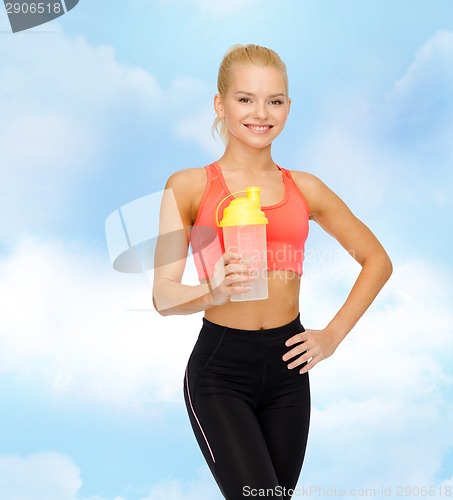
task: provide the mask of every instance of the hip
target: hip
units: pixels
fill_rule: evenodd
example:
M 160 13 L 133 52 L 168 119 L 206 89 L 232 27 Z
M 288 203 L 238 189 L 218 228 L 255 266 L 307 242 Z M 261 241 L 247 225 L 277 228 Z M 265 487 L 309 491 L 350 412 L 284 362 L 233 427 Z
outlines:
M 289 322 L 278 327 L 263 329 L 238 329 L 213 323 L 209 319 L 203 318 L 203 324 L 190 357 L 188 365 L 197 377 L 202 375 L 224 380 L 231 378 L 243 382 L 248 379 L 263 383 L 293 379 L 302 380 L 298 370 L 288 370 L 287 363 L 281 358 L 290 348 L 285 345 L 286 340 L 300 332 L 304 331 L 299 314 Z

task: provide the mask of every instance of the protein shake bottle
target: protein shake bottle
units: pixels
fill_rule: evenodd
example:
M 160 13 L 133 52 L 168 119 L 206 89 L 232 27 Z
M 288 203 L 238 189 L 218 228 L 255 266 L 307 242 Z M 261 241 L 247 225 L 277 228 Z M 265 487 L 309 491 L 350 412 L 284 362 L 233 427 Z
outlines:
M 224 211 L 222 220 L 219 224 L 223 229 L 225 250 L 237 253 L 241 256 L 241 263 L 246 264 L 252 268 L 255 280 L 246 285 L 252 289 L 246 293 L 231 295 L 230 301 L 260 300 L 268 298 L 267 265 L 266 225 L 268 221 L 261 209 L 259 187 L 248 187 L 245 192 L 248 196 L 233 199 Z

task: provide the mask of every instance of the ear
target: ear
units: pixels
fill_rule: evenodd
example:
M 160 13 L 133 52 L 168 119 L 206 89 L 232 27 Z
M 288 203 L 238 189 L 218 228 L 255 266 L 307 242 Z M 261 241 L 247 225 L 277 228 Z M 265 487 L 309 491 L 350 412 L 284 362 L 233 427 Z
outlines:
M 223 119 L 225 115 L 224 114 L 224 109 L 222 99 L 220 95 L 218 94 L 217 93 L 214 97 L 214 108 L 217 115 L 219 119 Z
M 287 99 L 288 105 L 288 114 L 289 114 L 291 106 L 291 98 L 289 98 Z

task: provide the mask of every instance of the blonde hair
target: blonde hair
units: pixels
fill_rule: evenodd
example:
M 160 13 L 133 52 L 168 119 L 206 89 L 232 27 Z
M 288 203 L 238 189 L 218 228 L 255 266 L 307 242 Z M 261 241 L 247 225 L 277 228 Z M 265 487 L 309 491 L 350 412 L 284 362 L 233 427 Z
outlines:
M 279 56 L 276 52 L 268 48 L 256 45 L 249 44 L 247 45 L 235 45 L 228 50 L 223 59 L 219 69 L 217 84 L 218 92 L 221 97 L 225 97 L 230 83 L 233 65 L 248 64 L 272 67 L 281 71 L 284 81 L 286 94 L 288 97 L 288 80 L 286 66 Z M 216 131 L 226 145 L 228 142 L 228 130 L 224 119 L 216 117 L 212 127 L 212 133 L 215 138 L 214 134 Z

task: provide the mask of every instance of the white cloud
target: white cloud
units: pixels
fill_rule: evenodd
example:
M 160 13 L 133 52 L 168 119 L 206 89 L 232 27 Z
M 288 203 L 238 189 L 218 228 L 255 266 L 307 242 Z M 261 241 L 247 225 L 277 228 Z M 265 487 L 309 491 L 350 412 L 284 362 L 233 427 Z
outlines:
M 448 90 L 453 78 L 453 32 L 447 31 L 440 31 L 423 45 L 418 50 L 412 63 L 401 78 L 395 82 L 393 92 L 402 98 L 407 96 L 415 91 L 419 91 L 424 87 L 429 87 L 430 91 Z M 445 96 L 432 95 L 433 102 L 439 97 Z
M 390 83 L 388 92 L 371 96 L 368 89 L 351 88 L 347 93 L 343 88 L 340 94 L 330 94 L 314 128 L 314 136 L 303 152 L 303 162 L 312 166 L 322 178 L 350 203 L 363 209 L 368 206 L 374 212 L 383 202 L 390 201 L 395 213 L 405 213 L 410 205 L 414 210 L 428 205 L 439 209 L 441 217 L 451 203 L 453 144 L 453 96 L 451 90 L 453 83 L 453 32 L 441 31 L 423 45 L 417 52 L 414 59 L 398 80 Z
M 58 24 L 53 24 L 54 32 L 34 38 L 34 42 L 30 44 L 30 37 L 22 36 L 8 37 L 1 46 L 2 76 L 0 87 L 4 105 L 9 112 L 17 114 L 32 107 L 41 111 L 50 108 L 71 113 L 86 120 L 83 125 L 90 126 L 88 119 L 95 119 L 100 110 L 105 114 L 117 104 L 126 105 L 144 106 L 148 112 L 156 109 L 163 94 L 155 78 L 140 67 L 127 66 L 117 61 L 113 46 L 103 45 L 92 48 L 83 36 L 72 38 L 66 36 Z M 96 109 L 91 109 L 94 104 Z
M 227 2 L 213 2 L 209 0 L 192 0 L 195 6 L 201 10 L 201 11 L 218 18 L 231 15 L 238 12 L 241 12 L 254 5 L 258 3 L 257 0 L 230 0 Z
M 124 65 L 118 61 L 112 46 L 91 47 L 83 37 L 71 38 L 65 35 L 58 24 L 53 24 L 54 32 L 33 37 L 22 35 L 3 37 L 0 48 L 0 169 L 2 180 L 0 187 L 0 212 L 9 216 L 1 218 L 0 237 L 6 238 L 25 228 L 53 227 L 56 221 L 61 221 L 73 205 L 78 192 L 74 187 L 83 177 L 92 176 L 105 166 L 103 160 L 130 129 L 132 124 L 142 130 L 152 130 L 157 124 L 156 116 L 161 116 L 164 92 L 153 76 L 141 68 Z
M 73 217 L 76 210 L 83 210 L 79 203 L 87 193 L 80 194 L 80 187 L 85 179 L 94 178 L 103 169 L 107 170 L 106 179 L 118 166 L 110 159 L 126 153 L 127 148 L 148 147 L 153 138 L 153 131 L 167 127 L 170 136 L 173 128 L 178 136 L 178 123 L 185 139 L 197 142 L 199 135 L 192 130 L 187 131 L 188 117 L 196 116 L 196 126 L 201 128 L 208 123 L 198 119 L 197 112 L 211 95 L 206 84 L 198 79 L 176 76 L 167 89 L 162 89 L 154 76 L 139 67 L 129 66 L 120 62 L 111 46 L 92 46 L 81 36 L 69 38 L 58 24 L 53 24 L 54 32 L 33 37 L 22 35 L 3 37 L 0 51 L 0 170 L 2 181 L 0 185 L 0 213 L 5 214 L 0 225 L 0 238 L 7 239 L 22 231 L 59 228 L 65 219 Z M 134 145 L 126 144 L 128 133 L 136 135 Z
M 421 259 L 397 265 L 393 276 L 376 302 L 331 358 L 314 368 L 311 378 L 313 402 L 312 426 L 305 468 L 301 480 L 302 484 L 359 487 L 373 486 L 378 488 L 387 484 L 433 484 L 453 444 L 451 425 L 453 418 L 451 355 L 453 351 L 453 338 L 452 287 L 441 268 Z M 313 282 L 309 276 L 302 298 L 301 310 L 307 309 L 316 329 L 325 325 L 341 304 L 340 296 L 333 296 L 329 290 L 336 284 L 331 276 L 317 277 Z M 352 271 L 345 270 L 339 280 L 352 282 Z
M 453 493 L 453 475 L 451 478 L 441 482 L 439 485 L 439 487 L 444 488 L 450 488 L 450 490 L 446 490 L 450 492 L 450 494 Z M 443 495 L 446 496 L 448 495 Z
M 389 173 L 388 157 L 377 142 L 375 137 L 370 134 L 369 130 L 374 117 L 370 116 L 370 106 L 367 96 L 351 92 L 352 94 L 336 95 L 326 100 L 326 109 L 322 110 L 318 124 L 313 126 L 314 134 L 303 150 L 303 163 L 311 165 L 310 170 L 321 177 L 328 185 L 354 207 L 355 203 L 359 207 L 369 206 L 372 210 L 381 205 L 388 191 Z
M 164 480 L 153 486 L 149 494 L 139 500 L 197 500 L 201 499 L 206 500 L 218 500 L 221 496 L 217 486 L 207 466 L 198 470 L 195 477 L 190 481 L 183 481 L 175 479 Z
M 155 312 L 135 312 L 127 309 L 152 310 L 150 287 L 142 275 L 126 275 L 114 272 L 109 266 L 107 253 L 99 255 L 77 245 L 64 245 L 55 241 L 40 241 L 30 238 L 22 240 L 15 251 L 0 261 L 0 298 L 2 305 L 0 320 L 0 370 L 41 384 L 48 389 L 80 398 L 109 403 L 134 405 L 141 410 L 151 401 L 182 401 L 182 379 L 186 362 L 200 326 L 199 316 L 162 318 Z
M 360 91 L 330 99 L 309 150 L 304 153 L 321 172 L 320 176 L 339 192 L 355 211 L 371 213 L 363 219 L 376 225 L 385 216 L 382 226 L 393 246 L 395 272 L 375 303 L 333 356 L 314 369 L 311 379 L 314 405 L 311 434 L 301 484 L 357 487 L 396 485 L 436 484 L 441 470 L 451 470 L 453 403 L 451 399 L 453 383 L 451 360 L 453 349 L 453 293 L 450 281 L 451 263 L 440 258 L 436 249 L 439 242 L 433 241 L 432 252 L 419 258 L 405 256 L 395 243 L 400 237 L 411 244 L 411 255 L 416 255 L 422 238 L 428 239 L 430 234 L 444 235 L 451 213 L 446 207 L 452 200 L 451 166 L 452 142 L 453 33 L 441 32 L 426 43 L 418 52 L 413 63 L 386 96 L 371 98 Z M 354 263 L 335 263 L 330 256 L 325 264 L 316 254 L 313 262 L 309 262 L 302 286 L 301 301 L 302 318 L 306 328 L 323 328 L 341 305 L 358 270 Z M 399 232 L 390 239 L 391 231 Z
M 220 139 L 214 140 L 211 133 L 211 129 L 215 116 L 213 101 L 214 90 L 202 81 L 190 78 L 176 78 L 172 83 L 169 90 L 172 106 L 177 116 L 174 122 L 173 129 L 175 136 L 186 141 L 191 141 L 210 155 L 217 156 L 221 155 L 224 149 L 223 143 Z
M 423 45 L 417 52 L 414 60 L 402 77 L 396 81 L 384 104 L 386 127 L 385 135 L 392 138 L 398 143 L 413 150 L 414 158 L 431 159 L 430 172 L 436 173 L 447 164 L 450 165 L 453 158 L 453 145 L 451 139 L 453 131 L 453 97 L 451 91 L 453 84 L 453 32 L 445 31 L 440 31 Z
M 97 495 L 88 497 L 79 495 L 83 483 L 81 479 L 81 471 L 74 463 L 70 457 L 54 452 L 44 452 L 23 457 L 16 455 L 0 455 L 0 500 L 111 500 Z M 112 500 L 128 500 L 123 497 L 117 496 Z
M 80 471 L 69 458 L 52 452 L 48 452 L 25 457 L 5 455 L 0 456 L 0 498 L 7 500 L 76 500 L 76 496 L 82 484 L 80 477 Z
M 158 0 L 158 2 L 161 6 L 166 8 L 169 7 L 175 8 L 188 6 L 203 14 L 218 20 L 245 11 L 250 7 L 257 5 L 259 5 L 257 0 L 232 0 L 220 2 L 213 2 L 209 0 Z M 150 3 L 150 0 L 132 0 L 132 2 L 138 6 L 142 6 Z
M 201 80 L 176 77 L 167 89 L 162 89 L 154 76 L 141 68 L 128 66 L 119 62 L 112 46 L 91 47 L 83 37 L 68 38 L 56 24 L 54 32 L 34 38 L 19 36 L 0 46 L 0 169 L 2 180 L 0 187 L 0 212 L 6 214 L 0 225 L 0 238 L 7 239 L 23 230 L 59 227 L 59 223 L 74 212 L 80 193 L 78 186 L 81 180 L 98 175 L 101 169 L 112 169 L 111 158 L 115 156 L 115 148 L 122 147 L 121 154 L 139 140 L 125 141 L 128 134 L 146 134 L 146 145 L 152 138 L 152 130 L 167 128 L 170 135 L 175 122 L 187 123 L 187 115 L 196 114 L 202 103 L 206 103 L 207 87 Z M 192 132 L 183 134 L 187 138 L 197 141 Z
M 367 483 L 423 480 L 433 482 L 451 443 L 452 404 L 451 400 L 452 302 L 451 285 L 445 280 L 449 270 L 420 259 L 397 265 L 392 280 L 376 303 L 333 357 L 312 371 L 314 406 L 312 429 L 303 480 L 323 484 L 327 475 L 332 482 Z M 83 248 L 24 238 L 11 254 L 0 261 L 0 370 L 38 382 L 52 390 L 108 403 L 134 402 L 138 407 L 150 400 L 180 400 L 183 369 L 200 325 L 199 316 L 162 318 L 152 313 L 133 313 L 124 309 L 150 308 L 150 293 L 142 278 L 114 273 L 107 265 L 106 255 L 94 255 Z M 387 151 L 380 151 L 379 139 L 372 137 L 369 143 L 360 140 L 370 132 L 369 123 L 356 123 L 353 113 L 324 130 L 314 148 L 319 154 L 316 164 L 325 166 L 346 192 L 379 206 L 386 191 L 396 199 L 386 177 L 398 161 Z M 339 299 L 356 270 L 354 265 L 332 264 L 339 273 L 334 281 L 329 271 L 304 277 L 301 309 L 305 327 L 321 327 L 340 304 Z M 64 131 L 79 139 L 85 129 L 48 106 L 51 101 L 44 101 L 49 114 L 43 116 L 43 130 Z M 51 164 L 27 162 L 26 153 L 18 152 L 29 171 L 49 168 L 49 175 L 59 175 L 58 164 L 62 156 L 48 142 L 37 158 L 52 158 Z M 176 128 L 178 133 L 208 148 L 193 131 L 193 125 L 211 127 L 207 112 L 180 121 Z M 417 99 L 418 70 L 412 69 L 395 88 L 401 103 L 411 94 Z M 152 494 L 157 498 L 166 490 L 180 496 L 195 494 L 193 489 L 177 481 L 158 485 Z M 130 90 L 134 84 L 154 87 L 143 73 L 132 73 L 126 78 L 119 68 L 112 73 Z M 7 78 L 0 80 L 3 96 L 12 90 L 6 86 L 8 81 L 25 86 L 21 96 L 27 96 L 26 79 L 11 71 Z M 437 71 L 451 56 L 433 43 L 427 55 L 438 58 L 432 68 Z M 29 113 L 26 121 L 10 121 L 15 137 L 23 124 L 36 131 L 39 119 Z M 188 86 L 175 84 L 175 108 Z M 448 185 L 438 193 L 438 199 L 448 199 Z M 20 184 L 19 174 L 10 174 L 9 182 Z M 99 49 L 100 62 L 113 54 Z M 75 148 L 70 139 L 61 136 L 67 149 Z M 429 67 L 423 58 L 418 58 L 417 67 Z M 448 37 L 437 38 L 441 46 L 450 43 Z M 365 130 L 362 136 L 355 134 L 362 125 Z M 69 164 L 68 168 L 78 172 L 77 164 Z M 445 71 L 447 83 L 451 75 Z M 25 134 L 31 140 L 32 131 Z
M 200 111 L 191 116 L 180 119 L 175 126 L 175 131 L 176 135 L 183 139 L 192 141 L 209 154 L 216 157 L 221 156 L 225 148 L 224 143 L 216 133 L 215 135 L 216 139 L 212 138 L 211 129 L 215 115 L 211 106 Z
M 397 480 L 411 482 L 415 474 L 426 481 L 433 481 L 453 441 L 450 435 L 453 406 L 449 398 L 453 377 L 451 369 L 452 336 L 451 287 L 441 270 L 421 259 L 396 266 L 395 274 L 376 303 L 333 356 L 316 367 L 311 376 L 314 403 L 312 429 L 303 480 L 325 485 L 326 470 L 330 481 L 357 483 Z M 200 327 L 200 315 L 162 318 L 155 313 L 133 312 L 126 309 L 150 309 L 151 295 L 143 276 L 124 275 L 111 271 L 104 255 L 93 254 L 81 247 L 27 239 L 0 263 L 0 301 L 3 305 L 0 320 L 0 365 L 2 372 L 26 379 L 32 391 L 37 383 L 43 388 L 93 403 L 133 407 L 145 412 L 149 401 L 182 401 L 182 380 L 184 368 Z M 307 328 L 321 328 L 340 305 L 341 293 L 352 280 L 358 268 L 334 261 L 332 268 L 333 275 L 307 273 L 301 299 L 302 320 Z M 153 493 L 157 499 L 161 488 L 173 488 L 176 494 L 187 494 L 178 481 L 158 487 Z

